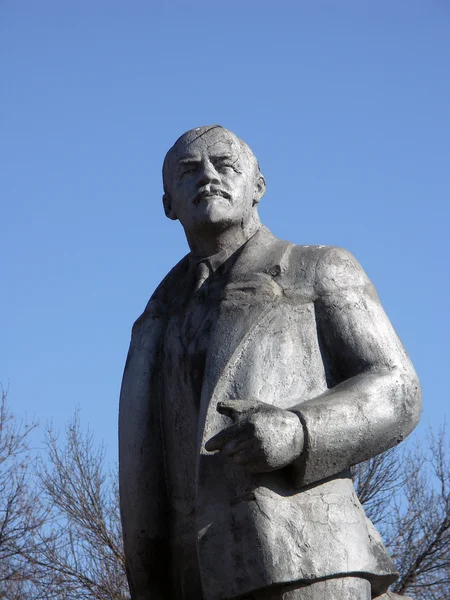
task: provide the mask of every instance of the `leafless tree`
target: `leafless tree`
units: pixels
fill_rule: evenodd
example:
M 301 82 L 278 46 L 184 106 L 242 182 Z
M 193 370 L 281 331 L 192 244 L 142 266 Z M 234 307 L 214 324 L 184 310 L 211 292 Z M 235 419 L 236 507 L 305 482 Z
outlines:
M 49 509 L 50 517 L 31 550 L 26 554 L 27 558 L 40 573 L 34 580 L 35 587 L 45 600 L 125 600 L 130 597 L 126 580 L 120 521 L 116 472 L 104 474 L 104 448 L 95 446 L 92 433 L 81 431 L 78 414 L 66 428 L 64 442 L 60 446 L 58 437 L 50 426 L 47 430 L 46 440 L 47 456 L 40 463 L 38 470 L 38 481 L 43 500 Z
M 358 494 L 367 514 L 379 529 L 400 573 L 399 581 L 393 586 L 393 591 L 402 595 L 410 594 L 415 600 L 443 600 L 450 597 L 450 463 L 448 451 L 448 440 L 444 428 L 437 434 L 429 433 L 428 444 L 417 443 L 415 447 L 395 448 L 355 468 L 355 483 Z
M 36 489 L 31 480 L 30 434 L 36 425 L 17 422 L 9 409 L 6 391 L 1 387 L 0 416 L 0 599 L 17 600 L 24 598 L 32 599 L 34 594 L 23 595 L 35 570 L 32 564 L 24 558 L 24 553 L 30 545 L 34 544 L 35 536 L 46 521 L 47 509 L 40 500 Z

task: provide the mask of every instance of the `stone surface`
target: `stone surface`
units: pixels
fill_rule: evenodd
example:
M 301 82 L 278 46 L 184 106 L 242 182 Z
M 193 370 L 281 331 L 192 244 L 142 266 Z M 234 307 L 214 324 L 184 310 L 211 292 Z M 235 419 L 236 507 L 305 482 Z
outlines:
M 257 207 L 266 187 L 256 159 L 247 145 L 230 132 L 216 125 L 192 130 L 183 135 L 168 152 L 163 167 L 164 193 L 163 202 L 166 215 L 183 226 L 191 251 L 162 281 L 134 326 L 121 392 L 119 430 L 121 509 L 128 574 L 133 600 L 261 598 L 270 591 L 270 598 L 323 598 L 316 581 L 329 578 L 344 583 L 352 574 L 370 582 L 372 598 L 381 595 L 398 576 L 376 530 L 364 514 L 352 484 L 349 468 L 399 443 L 417 424 L 422 396 L 416 374 L 377 297 L 376 291 L 355 258 L 342 248 L 294 245 L 276 238 L 260 223 Z M 329 590 L 326 598 L 351 597 Z
M 377 600 L 413 600 L 410 596 L 399 595 L 393 592 L 389 591 L 377 597 Z

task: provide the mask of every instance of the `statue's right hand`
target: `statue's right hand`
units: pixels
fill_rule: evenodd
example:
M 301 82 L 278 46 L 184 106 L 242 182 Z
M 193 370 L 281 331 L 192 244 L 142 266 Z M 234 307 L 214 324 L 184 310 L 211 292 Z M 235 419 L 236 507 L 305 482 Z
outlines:
M 294 413 L 257 400 L 232 400 L 234 401 L 218 402 L 217 411 L 233 420 L 234 424 L 224 429 L 207 441 L 205 445 L 206 450 L 212 452 L 218 450 L 235 463 L 243 466 L 251 472 L 256 473 L 268 472 L 282 468 L 295 460 L 301 454 L 304 444 L 303 428 L 298 416 Z

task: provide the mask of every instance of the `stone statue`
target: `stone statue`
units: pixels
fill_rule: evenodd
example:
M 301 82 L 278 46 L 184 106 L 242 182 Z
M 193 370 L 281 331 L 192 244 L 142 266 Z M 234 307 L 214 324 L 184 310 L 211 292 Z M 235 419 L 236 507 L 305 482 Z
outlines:
M 375 289 L 354 257 L 342 248 L 294 245 L 276 238 L 259 221 L 258 204 L 265 191 L 265 181 L 253 152 L 241 139 L 219 125 L 193 129 L 180 137 L 165 157 L 163 172 L 165 214 L 182 224 L 191 250 L 162 281 L 134 326 L 122 385 L 119 425 L 121 507 L 127 569 L 133 600 L 223 600 L 228 599 L 283 600 L 366 600 L 381 596 L 397 578 L 395 566 L 355 495 L 349 468 L 403 441 L 419 421 L 421 401 L 419 382 L 409 359 L 379 301 Z

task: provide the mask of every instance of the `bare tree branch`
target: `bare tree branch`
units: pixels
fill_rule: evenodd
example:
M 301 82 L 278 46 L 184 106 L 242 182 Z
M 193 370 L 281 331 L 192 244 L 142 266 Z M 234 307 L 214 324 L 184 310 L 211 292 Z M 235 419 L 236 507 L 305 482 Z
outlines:
M 7 392 L 1 386 L 0 417 L 0 598 L 7 598 L 13 600 L 20 598 L 37 598 L 27 586 L 29 579 L 35 575 L 35 567 L 23 557 L 25 550 L 33 544 L 36 535 L 46 521 L 47 509 L 40 500 L 39 495 L 31 480 L 30 467 L 32 463 L 29 445 L 30 434 L 37 424 L 18 423 L 10 412 L 7 400 Z
M 125 600 L 129 598 L 128 588 L 126 580 L 116 485 L 116 472 L 106 475 L 104 471 L 104 448 L 95 446 L 92 432 L 81 432 L 78 413 L 66 428 L 64 442 L 60 446 L 58 437 L 50 426 L 47 430 L 46 438 L 47 460 L 41 460 L 38 470 L 39 487 L 44 500 L 50 511 L 50 518 L 46 529 L 42 531 L 36 545 L 40 550 L 28 552 L 27 558 L 38 570 L 40 576 L 33 581 L 38 590 L 45 591 L 47 599 Z
M 428 445 L 418 444 L 412 449 L 393 449 L 367 462 L 357 466 L 354 470 L 355 487 L 366 512 L 381 532 L 400 573 L 400 577 L 392 590 L 399 594 L 410 594 L 417 600 L 441 600 L 447 597 L 450 586 L 450 463 L 448 451 L 448 440 L 444 426 L 438 434 L 429 433 Z

